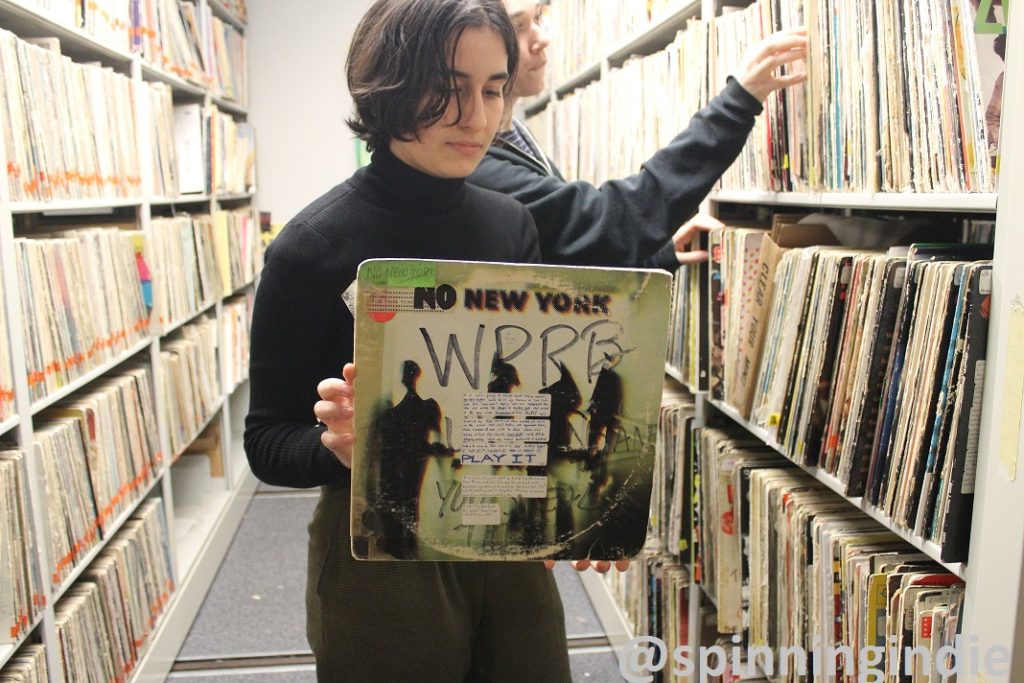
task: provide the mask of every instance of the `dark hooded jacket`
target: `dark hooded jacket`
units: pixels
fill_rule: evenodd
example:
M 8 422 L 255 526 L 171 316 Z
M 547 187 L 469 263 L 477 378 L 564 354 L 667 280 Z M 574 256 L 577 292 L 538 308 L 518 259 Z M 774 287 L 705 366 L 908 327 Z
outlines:
M 670 240 L 678 227 L 695 214 L 706 195 L 739 154 L 763 106 L 731 77 L 721 93 L 694 115 L 686 129 L 644 163 L 635 175 L 605 182 L 598 187 L 583 181 L 567 182 L 548 158 L 542 161 L 499 137 L 468 182 L 514 197 L 529 208 L 538 229 L 542 262 L 551 264 L 663 268 L 672 271 L 678 266 Z

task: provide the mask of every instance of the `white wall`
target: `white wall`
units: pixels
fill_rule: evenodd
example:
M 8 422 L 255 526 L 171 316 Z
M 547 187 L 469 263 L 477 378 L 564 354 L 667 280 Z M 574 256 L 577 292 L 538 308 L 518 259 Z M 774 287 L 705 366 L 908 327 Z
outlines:
M 344 75 L 344 64 L 353 29 L 373 0 L 248 0 L 249 24 L 247 31 L 250 86 L 250 120 L 256 128 L 258 179 L 257 208 L 272 212 L 272 222 L 283 224 L 312 200 L 349 176 L 355 169 L 355 157 L 352 135 L 344 122 L 349 115 L 351 106 Z

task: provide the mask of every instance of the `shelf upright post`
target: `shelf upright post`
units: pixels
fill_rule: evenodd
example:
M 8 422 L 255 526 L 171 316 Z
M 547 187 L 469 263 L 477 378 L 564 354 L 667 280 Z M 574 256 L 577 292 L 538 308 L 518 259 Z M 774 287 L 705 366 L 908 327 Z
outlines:
M 1024 180 L 1024 132 L 1015 124 L 1024 114 L 1024 40 L 1024 6 L 1007 15 L 1007 32 L 1019 38 L 1007 42 L 1000 134 L 1001 157 L 987 357 L 977 462 L 976 483 L 967 576 L 965 647 L 976 648 L 981 662 L 1004 655 L 1006 675 L 985 672 L 976 676 L 969 673 L 960 679 L 989 683 L 1024 680 L 1024 491 L 1024 473 L 1020 466 L 1021 445 L 1020 412 L 1022 392 L 1019 355 L 1024 352 L 1020 331 L 1024 312 L 1020 303 L 1024 298 L 1024 272 L 1018 264 L 1024 256 L 1024 238 L 1019 219 L 1024 213 L 1024 195 L 1019 191 Z

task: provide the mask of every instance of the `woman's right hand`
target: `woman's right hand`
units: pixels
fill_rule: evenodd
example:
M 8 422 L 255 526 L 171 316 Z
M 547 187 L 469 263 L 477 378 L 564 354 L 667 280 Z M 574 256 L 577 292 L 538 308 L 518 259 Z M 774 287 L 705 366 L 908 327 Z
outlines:
M 321 434 L 321 441 L 337 458 L 346 467 L 351 468 L 353 446 L 355 441 L 354 428 L 354 394 L 355 366 L 351 362 L 343 367 L 342 378 L 328 378 L 319 383 L 317 390 L 321 400 L 314 405 L 315 417 L 328 428 Z
M 806 81 L 807 74 L 791 70 L 787 75 L 777 74 L 779 67 L 800 60 L 806 59 L 808 42 L 805 28 L 794 28 L 775 33 L 752 46 L 747 52 L 735 76 L 740 85 L 762 103 L 772 91 Z

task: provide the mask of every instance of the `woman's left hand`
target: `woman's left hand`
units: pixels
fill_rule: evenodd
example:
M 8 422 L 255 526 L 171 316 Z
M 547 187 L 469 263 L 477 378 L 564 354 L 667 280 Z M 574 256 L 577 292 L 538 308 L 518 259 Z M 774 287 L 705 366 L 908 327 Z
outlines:
M 707 250 L 693 249 L 694 238 L 700 233 L 724 227 L 723 223 L 711 215 L 704 213 L 698 213 L 680 227 L 672 238 L 676 259 L 681 265 L 696 264 L 707 260 L 708 254 Z
M 321 399 L 314 405 L 314 416 L 328 428 L 321 435 L 321 441 L 345 467 L 351 468 L 352 452 L 355 439 L 354 430 L 354 396 L 355 366 L 350 362 L 343 367 L 343 379 L 331 378 L 321 381 L 316 389 Z

